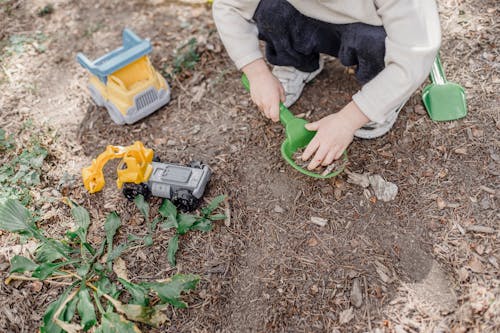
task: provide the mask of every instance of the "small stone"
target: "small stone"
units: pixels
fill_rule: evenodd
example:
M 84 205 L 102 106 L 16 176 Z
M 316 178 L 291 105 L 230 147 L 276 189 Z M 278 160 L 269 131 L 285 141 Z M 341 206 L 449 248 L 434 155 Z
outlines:
M 363 302 L 363 298 L 361 288 L 360 282 L 359 278 L 355 278 L 353 281 L 352 287 L 350 295 L 350 301 L 353 306 L 357 308 L 360 308 Z
M 166 144 L 168 146 L 175 146 L 177 143 L 175 140 L 171 139 L 169 139 Z
M 310 221 L 314 224 L 319 225 L 317 226 L 323 227 L 327 225 L 328 224 L 328 220 L 320 217 L 311 216 Z
M 275 205 L 274 210 L 274 212 L 281 214 L 285 212 L 285 211 L 281 206 L 277 205 Z
M 391 182 L 386 181 L 379 175 L 373 175 L 368 177 L 370 184 L 374 191 L 376 197 L 379 200 L 386 202 L 394 200 L 397 195 L 398 191 L 397 185 Z
M 467 155 L 467 149 L 465 148 L 458 148 L 454 150 L 456 154 L 463 155 Z

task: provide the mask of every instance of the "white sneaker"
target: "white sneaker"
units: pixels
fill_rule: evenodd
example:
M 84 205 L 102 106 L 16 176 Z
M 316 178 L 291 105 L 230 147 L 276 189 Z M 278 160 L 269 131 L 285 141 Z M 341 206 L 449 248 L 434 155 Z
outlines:
M 285 66 L 274 66 L 272 72 L 275 77 L 281 82 L 284 88 L 285 92 L 285 101 L 283 104 L 288 108 L 296 102 L 300 96 L 306 83 L 310 82 L 312 80 L 323 70 L 324 66 L 324 60 L 321 56 L 319 62 L 319 67 L 316 71 L 312 72 L 303 72 L 293 67 Z
M 387 119 L 382 123 L 370 122 L 366 124 L 355 132 L 353 136 L 364 139 L 372 139 L 380 137 L 386 134 L 393 126 L 401 110 L 406 103 L 405 101 L 394 111 L 390 113 Z

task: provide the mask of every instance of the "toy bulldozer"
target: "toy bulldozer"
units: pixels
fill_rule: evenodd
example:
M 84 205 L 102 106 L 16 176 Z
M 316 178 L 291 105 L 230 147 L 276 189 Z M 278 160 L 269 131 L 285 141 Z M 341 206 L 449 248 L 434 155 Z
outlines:
M 123 46 L 101 57 L 94 61 L 90 61 L 84 54 L 78 53 L 77 58 L 78 62 L 91 73 L 88 88 L 92 98 L 97 105 L 106 107 L 111 118 L 116 124 L 131 124 L 149 115 L 170 101 L 170 88 L 164 78 L 153 68 L 147 55 L 153 50 L 150 41 L 141 39 L 129 29 L 123 29 Z
M 189 211 L 196 209 L 204 192 L 211 175 L 209 167 L 199 162 L 192 162 L 187 166 L 165 163 L 161 163 L 154 156 L 153 150 L 145 148 L 142 142 L 138 141 L 127 147 L 109 145 L 103 153 L 93 160 L 91 166 L 83 168 L 82 175 L 84 186 L 91 193 L 99 192 L 105 186 L 103 167 L 110 159 L 122 158 L 117 168 L 117 186 L 122 189 L 125 197 L 129 200 L 133 200 L 137 195 L 143 195 L 147 200 L 151 195 L 170 199 L 180 210 Z

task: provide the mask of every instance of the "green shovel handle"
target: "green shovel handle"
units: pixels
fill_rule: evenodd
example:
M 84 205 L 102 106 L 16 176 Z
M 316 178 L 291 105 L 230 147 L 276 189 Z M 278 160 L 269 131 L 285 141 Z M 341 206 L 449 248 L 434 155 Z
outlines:
M 431 69 L 430 75 L 431 81 L 435 84 L 441 85 L 446 83 L 447 81 L 442 65 L 439 54 L 438 54 L 435 59 Z
M 279 115 L 281 124 L 286 127 L 287 123 L 293 119 L 296 118 L 281 101 L 279 105 L 280 113 Z M 250 84 L 248 79 L 246 75 L 244 74 L 243 73 L 241 80 L 243 85 L 246 89 L 249 93 L 250 91 Z

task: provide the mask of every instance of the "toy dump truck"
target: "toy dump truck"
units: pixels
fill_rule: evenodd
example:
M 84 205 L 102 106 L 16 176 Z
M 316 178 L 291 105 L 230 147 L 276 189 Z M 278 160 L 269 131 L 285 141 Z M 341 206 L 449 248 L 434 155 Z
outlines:
M 106 163 L 111 159 L 122 158 L 117 168 L 117 186 L 123 190 L 123 194 L 127 199 L 132 200 L 138 195 L 143 195 L 147 200 L 151 195 L 170 199 L 180 210 L 189 211 L 196 209 L 204 192 L 211 175 L 211 171 L 209 167 L 200 162 L 192 162 L 187 166 L 160 162 L 154 155 L 153 150 L 145 148 L 142 142 L 138 141 L 127 147 L 109 145 L 104 152 L 94 159 L 89 167 L 83 168 L 82 175 L 84 186 L 91 194 L 102 190 L 105 184 L 103 169 Z
M 83 53 L 78 53 L 77 58 L 78 62 L 91 73 L 88 86 L 92 98 L 98 106 L 105 106 L 112 120 L 117 124 L 131 124 L 149 115 L 170 101 L 170 87 L 164 78 L 153 68 L 147 55 L 153 50 L 149 40 L 141 39 L 129 29 L 123 29 L 123 46 L 91 62 Z

